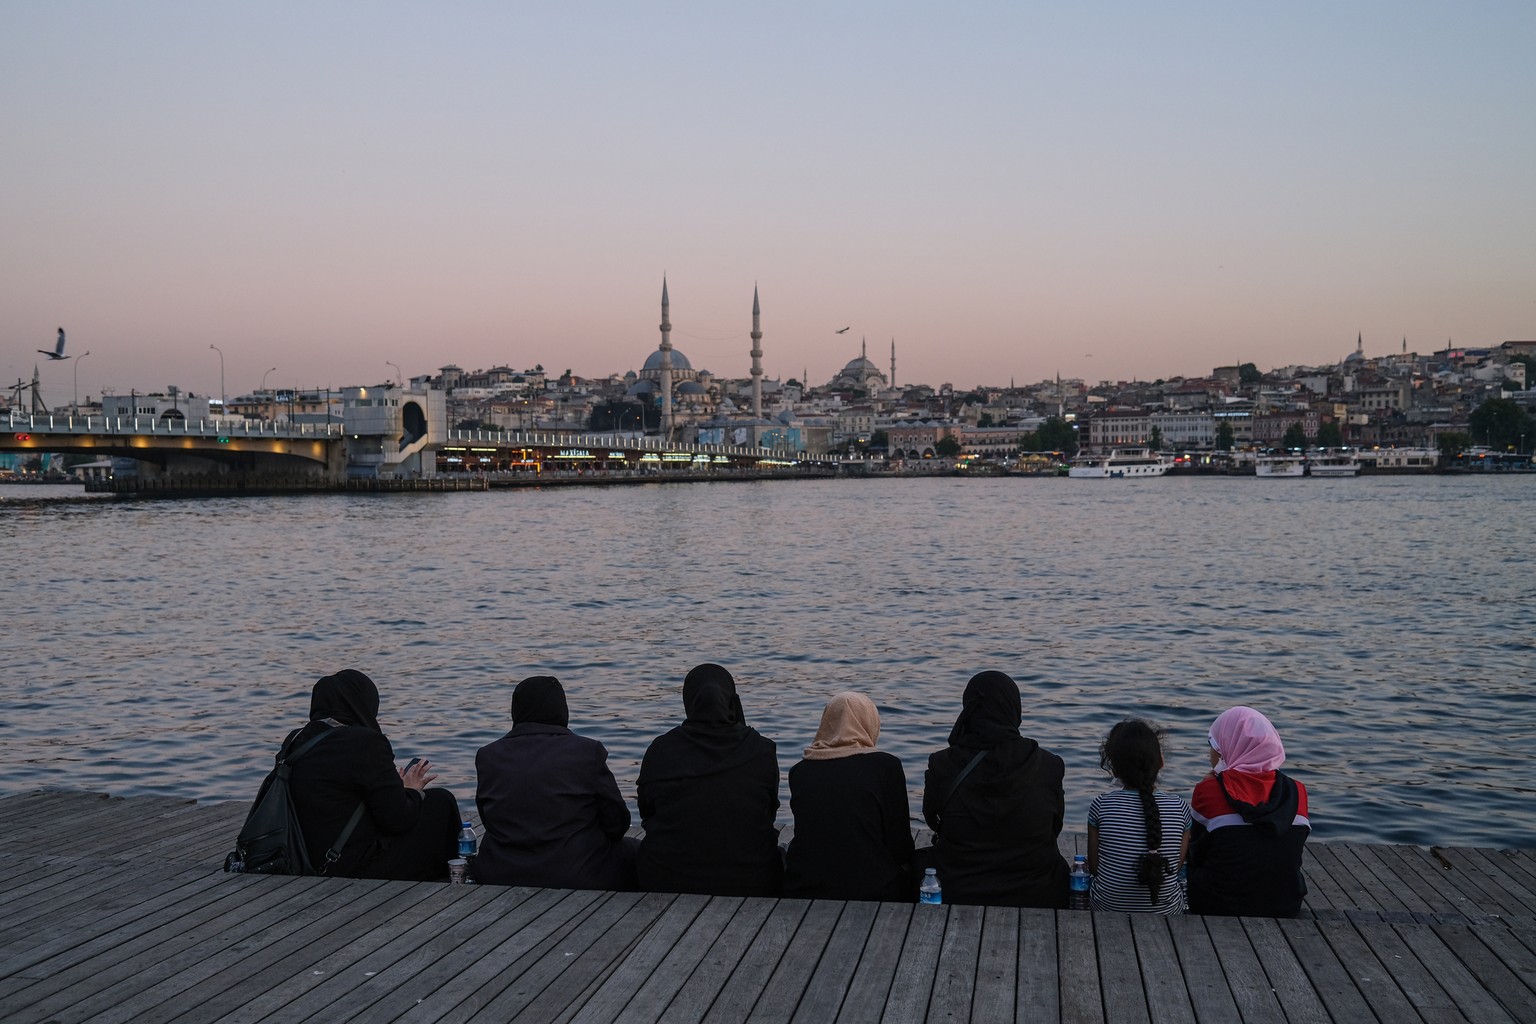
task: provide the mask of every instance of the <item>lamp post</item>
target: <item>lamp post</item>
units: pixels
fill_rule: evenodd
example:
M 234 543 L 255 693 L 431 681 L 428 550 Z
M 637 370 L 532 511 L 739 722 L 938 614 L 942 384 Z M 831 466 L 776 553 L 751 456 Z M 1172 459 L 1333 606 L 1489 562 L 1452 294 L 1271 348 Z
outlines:
M 210 349 L 218 352 L 220 361 L 221 389 L 221 408 L 220 413 L 221 417 L 227 414 L 227 395 L 225 389 L 225 369 L 224 356 L 221 349 L 217 345 L 210 344 Z
M 78 371 L 80 362 L 92 353 L 89 350 L 84 353 L 75 359 L 73 371 L 74 373 L 74 393 L 72 406 L 75 415 L 78 415 Z
M 275 372 L 276 366 L 264 372 L 261 389 L 267 401 L 268 414 L 268 420 L 271 421 L 273 414 L 273 404 L 272 395 L 267 390 L 267 386 L 266 381 L 271 372 Z
M 390 366 L 395 370 L 397 387 L 403 387 L 403 375 L 399 366 L 393 362 L 386 360 L 386 365 Z

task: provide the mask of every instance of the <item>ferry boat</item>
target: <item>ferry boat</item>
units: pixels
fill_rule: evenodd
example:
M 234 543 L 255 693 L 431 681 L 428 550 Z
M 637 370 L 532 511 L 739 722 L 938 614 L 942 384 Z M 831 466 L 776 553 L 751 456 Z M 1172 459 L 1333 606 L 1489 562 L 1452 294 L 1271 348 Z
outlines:
M 1299 453 L 1290 452 L 1286 453 L 1266 454 L 1257 456 L 1255 463 L 1255 477 L 1301 477 L 1305 475 L 1306 459 Z
M 1358 475 L 1361 469 L 1361 463 L 1356 452 L 1348 449 L 1329 450 L 1325 449 L 1307 456 L 1307 474 L 1314 477 L 1353 477 Z
M 1080 454 L 1069 465 L 1068 476 L 1076 478 L 1117 478 L 1158 477 L 1166 474 L 1173 463 L 1147 448 L 1125 448 L 1097 454 Z

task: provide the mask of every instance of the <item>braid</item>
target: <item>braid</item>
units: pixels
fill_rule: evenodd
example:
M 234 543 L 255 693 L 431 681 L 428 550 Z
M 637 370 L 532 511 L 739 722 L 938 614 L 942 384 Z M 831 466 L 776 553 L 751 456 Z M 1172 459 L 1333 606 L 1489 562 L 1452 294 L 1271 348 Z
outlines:
M 1162 764 L 1160 733 L 1146 721 L 1129 719 L 1113 727 L 1100 748 L 1100 766 L 1113 773 L 1125 788 L 1137 791 L 1143 810 L 1146 843 L 1145 852 L 1137 859 L 1137 882 L 1150 890 L 1153 901 L 1157 901 L 1164 881 L 1171 873 L 1171 860 L 1160 851 L 1163 836 L 1159 810 L 1155 796 L 1157 777 Z
M 1153 788 L 1149 786 L 1137 790 L 1143 807 L 1147 844 L 1147 850 L 1138 860 L 1138 881 L 1149 889 L 1154 903 L 1158 900 L 1161 887 L 1169 868 L 1169 859 L 1160 850 L 1162 839 L 1160 816 Z

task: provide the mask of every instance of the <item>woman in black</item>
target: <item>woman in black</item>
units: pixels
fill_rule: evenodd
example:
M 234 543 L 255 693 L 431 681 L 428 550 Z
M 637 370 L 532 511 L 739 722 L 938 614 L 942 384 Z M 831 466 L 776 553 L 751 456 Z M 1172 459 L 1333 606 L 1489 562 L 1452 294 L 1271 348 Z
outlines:
M 703 664 L 689 672 L 683 685 L 684 723 L 655 739 L 644 755 L 637 782 L 638 805 L 645 833 L 638 858 L 639 885 L 644 890 L 715 895 L 777 896 L 783 875 L 775 822 L 778 806 L 779 771 L 774 743 L 747 726 L 731 674 L 718 665 Z
M 930 755 L 923 800 L 924 817 L 934 833 L 933 857 L 946 903 L 1067 908 L 1069 871 L 1056 843 L 1064 822 L 1063 761 L 1018 732 L 1022 719 L 1020 690 L 1011 678 L 1002 672 L 983 672 L 971 678 L 963 694 L 963 708 L 949 737 L 949 747 Z
M 635 887 L 634 860 L 639 841 L 624 838 L 632 819 L 607 762 L 607 751 L 600 742 L 570 732 L 567 700 L 560 682 L 550 675 L 526 678 L 514 688 L 511 705 L 513 729 L 505 736 L 480 749 L 476 757 L 477 779 L 476 801 L 485 833 L 474 865 L 477 882 L 580 889 L 630 890 Z
M 288 739 L 287 749 L 295 750 L 320 733 L 325 737 L 291 765 L 290 792 L 310 858 L 317 871 L 360 804 L 364 811 L 334 865 L 324 872 L 333 876 L 426 881 L 447 879 L 447 861 L 457 855 L 456 837 L 461 824 L 456 800 L 448 790 L 426 788 L 433 779 L 428 761 L 420 761 L 402 772 L 396 769 L 392 747 L 378 725 L 379 694 L 372 680 L 360 671 L 346 670 L 320 679 L 313 688 L 309 723 Z
M 912 902 L 910 874 L 913 849 L 904 769 L 895 755 L 875 749 L 880 727 L 878 709 L 868 697 L 849 692 L 835 695 L 826 706 L 814 741 L 788 775 L 795 831 L 786 855 L 784 894 L 792 897 Z

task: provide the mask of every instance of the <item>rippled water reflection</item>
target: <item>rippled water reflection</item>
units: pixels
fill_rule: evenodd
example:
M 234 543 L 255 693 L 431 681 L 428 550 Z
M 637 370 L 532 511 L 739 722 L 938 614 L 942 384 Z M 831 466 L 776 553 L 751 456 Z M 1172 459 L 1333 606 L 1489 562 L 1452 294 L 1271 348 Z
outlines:
M 884 746 L 905 760 L 916 813 L 926 754 L 944 743 L 968 675 L 987 667 L 1009 671 L 1025 689 L 1025 730 L 1067 760 L 1068 826 L 1081 828 L 1089 799 L 1104 786 L 1095 747 L 1109 725 L 1127 713 L 1152 717 L 1172 730 L 1165 785 L 1187 791 L 1205 769 L 1204 732 L 1216 712 L 1241 701 L 1268 711 L 1285 737 L 1292 771 L 1308 783 L 1319 838 L 1536 846 L 1536 705 L 1529 691 L 1533 649 L 1532 478 L 1268 481 L 1167 479 L 1132 482 L 944 479 L 711 484 L 412 496 L 347 496 L 143 503 L 0 500 L 0 528 L 12 566 L 1 738 L 8 753 L 7 790 L 49 785 L 249 800 L 280 736 L 303 719 L 314 678 L 347 665 L 372 674 L 385 694 L 382 718 L 400 756 L 428 755 L 463 801 L 473 799 L 473 751 L 505 730 L 511 680 L 551 672 L 567 683 L 576 728 L 605 741 L 627 796 L 645 744 L 680 717 L 680 678 L 697 661 L 718 660 L 737 674 L 750 722 L 777 742 L 786 771 L 813 734 L 825 698 L 840 689 L 863 689 L 881 705 Z

